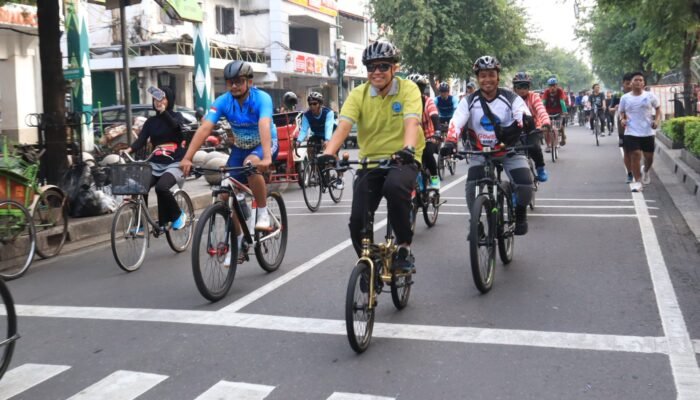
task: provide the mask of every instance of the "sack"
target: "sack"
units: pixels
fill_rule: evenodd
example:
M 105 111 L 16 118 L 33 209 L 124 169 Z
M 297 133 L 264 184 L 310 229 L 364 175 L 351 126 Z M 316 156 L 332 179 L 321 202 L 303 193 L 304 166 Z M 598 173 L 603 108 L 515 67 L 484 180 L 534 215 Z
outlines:
M 63 183 L 61 186 L 65 191 L 68 197 L 69 207 L 69 215 L 72 217 L 84 217 L 100 215 L 104 213 L 99 196 L 94 187 L 94 180 L 89 165 L 84 164 L 76 164 L 67 170 L 63 178 Z

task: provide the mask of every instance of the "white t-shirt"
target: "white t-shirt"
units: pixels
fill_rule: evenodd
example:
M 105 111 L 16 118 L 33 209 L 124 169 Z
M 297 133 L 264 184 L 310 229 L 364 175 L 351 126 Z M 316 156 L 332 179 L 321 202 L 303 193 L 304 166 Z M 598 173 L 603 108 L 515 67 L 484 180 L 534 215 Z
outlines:
M 622 96 L 618 112 L 626 114 L 627 124 L 624 135 L 628 135 L 640 137 L 653 136 L 654 132 L 651 125 L 654 120 L 656 109 L 660 106 L 657 97 L 651 92 L 644 91 L 639 95 L 634 95 L 632 91 Z
M 477 95 L 473 94 L 464 97 L 459 103 L 457 108 L 450 122 L 448 137 L 452 137 L 455 142 L 459 133 L 466 124 L 467 128 L 477 136 L 481 144 L 487 146 L 494 146 L 498 143 L 494 128 L 491 123 L 482 110 L 481 104 Z M 521 97 L 507 89 L 499 88 L 497 97 L 487 103 L 492 113 L 497 121 L 502 127 L 506 127 L 510 125 L 516 120 L 522 121 L 524 115 L 529 115 L 529 111 L 527 106 Z
M 591 104 L 589 100 L 589 96 L 588 95 L 584 95 L 582 99 L 582 103 L 585 111 L 590 111 L 591 109 Z

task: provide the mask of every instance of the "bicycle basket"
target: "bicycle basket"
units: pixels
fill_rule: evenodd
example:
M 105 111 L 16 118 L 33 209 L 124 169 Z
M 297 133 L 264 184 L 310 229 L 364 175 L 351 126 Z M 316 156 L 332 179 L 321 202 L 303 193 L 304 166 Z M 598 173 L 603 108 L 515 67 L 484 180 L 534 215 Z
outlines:
M 34 194 L 34 192 L 31 184 L 32 180 L 14 171 L 0 168 L 0 200 L 4 200 L 7 199 L 16 201 L 26 207 L 30 207 Z
M 117 195 L 143 195 L 148 194 L 150 187 L 150 182 L 152 173 L 152 169 L 150 163 L 140 163 L 121 164 L 114 164 L 110 166 L 110 178 L 112 185 L 112 194 Z

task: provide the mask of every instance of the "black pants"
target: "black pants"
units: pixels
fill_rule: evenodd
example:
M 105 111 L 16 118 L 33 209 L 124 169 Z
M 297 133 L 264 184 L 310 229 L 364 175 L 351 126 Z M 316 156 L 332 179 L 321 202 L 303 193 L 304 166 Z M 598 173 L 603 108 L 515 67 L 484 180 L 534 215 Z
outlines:
M 597 115 L 591 112 L 590 125 L 591 130 L 595 129 L 594 128 L 594 118 L 598 118 L 600 122 L 600 125 L 601 133 L 605 133 L 605 128 L 607 124 L 606 121 L 606 115 L 605 111 L 601 109 L 602 110 L 597 110 Z
M 364 232 L 365 218 L 371 218 L 370 222 L 373 222 L 374 214 L 383 196 L 387 199 L 388 217 L 398 244 L 411 243 L 413 234 L 411 230 L 410 218 L 411 206 L 411 195 L 418 172 L 418 167 L 414 165 L 395 165 L 392 169 L 378 169 L 358 170 L 354 184 L 352 206 L 349 225 L 351 240 L 359 257 L 361 250 L 361 243 Z M 369 224 L 369 236 L 373 241 L 373 231 L 372 224 Z
M 540 143 L 540 138 L 541 134 L 531 134 L 527 136 L 527 144 L 532 147 L 527 151 L 529 156 L 534 162 L 536 168 L 545 167 L 544 157 Z
M 439 149 L 439 144 L 430 141 L 426 141 L 425 148 L 423 152 L 422 159 L 422 163 L 429 171 L 431 176 L 438 176 L 438 169 L 436 160 L 434 155 L 438 153 Z
M 160 225 L 165 226 L 168 222 L 173 222 L 179 218 L 181 211 L 173 194 L 170 190 L 177 182 L 177 180 L 171 173 L 165 173 L 159 177 L 157 176 L 152 176 L 151 179 L 150 186 L 155 188 L 158 205 L 158 220 Z M 148 205 L 148 194 L 144 198 Z

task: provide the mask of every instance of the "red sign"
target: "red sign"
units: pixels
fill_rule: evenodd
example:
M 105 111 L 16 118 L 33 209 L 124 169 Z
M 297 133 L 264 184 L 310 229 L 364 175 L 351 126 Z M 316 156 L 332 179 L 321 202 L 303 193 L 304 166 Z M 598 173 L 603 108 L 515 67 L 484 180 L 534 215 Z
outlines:
M 306 57 L 306 72 L 309 73 L 313 74 L 315 71 L 315 61 L 313 57 Z
M 305 72 L 307 67 L 306 66 L 306 59 L 304 55 L 297 55 L 295 59 L 295 72 Z

